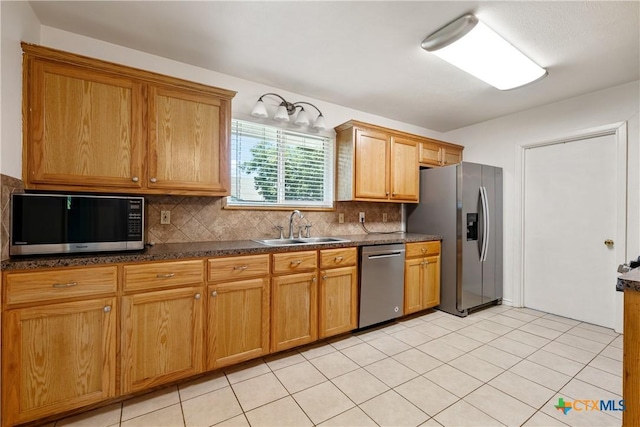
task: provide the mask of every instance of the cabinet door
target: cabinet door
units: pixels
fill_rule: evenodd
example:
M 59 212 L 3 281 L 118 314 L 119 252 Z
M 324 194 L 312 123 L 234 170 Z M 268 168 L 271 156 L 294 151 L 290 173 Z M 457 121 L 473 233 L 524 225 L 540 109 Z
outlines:
M 209 286 L 207 349 L 207 371 L 261 356 L 269 352 L 269 325 L 270 289 L 268 277 Z
M 317 340 L 317 287 L 316 272 L 297 274 L 272 278 L 271 352 L 275 352 L 311 342 Z
M 12 425 L 91 404 L 115 396 L 116 342 L 116 322 L 115 297 L 11 310 L 4 312 L 2 358 L 3 374 L 3 425 Z
M 434 307 L 440 304 L 440 255 L 427 257 L 424 261 L 425 263 L 422 270 L 423 277 L 422 280 L 422 308 L 424 309 Z
M 389 193 L 388 178 L 389 180 L 389 166 L 388 162 L 389 154 L 389 137 L 382 133 L 371 132 L 363 129 L 356 129 L 356 139 L 355 143 L 356 147 L 355 162 L 355 197 L 358 199 L 388 199 Z
M 422 303 L 421 292 L 422 282 L 423 258 L 418 258 L 416 259 L 407 259 L 405 262 L 405 276 L 404 299 L 404 315 L 416 312 L 422 309 Z
M 345 267 L 321 271 L 320 275 L 321 277 L 319 289 L 319 338 L 322 338 L 350 331 L 357 328 L 357 315 L 358 311 L 357 292 L 357 267 Z
M 99 187 L 113 191 L 117 188 L 140 189 L 142 182 L 141 172 L 142 128 L 142 85 L 129 79 L 69 65 L 52 63 L 28 58 L 31 76 L 25 83 L 28 88 L 30 109 L 25 133 L 26 139 L 25 162 L 27 166 L 26 188 L 44 188 L 53 185 L 58 189 L 62 186 L 81 187 Z
M 208 94 L 168 88 L 150 86 L 149 91 L 149 165 L 147 186 L 151 189 L 175 190 L 179 193 L 189 190 L 191 194 L 198 192 L 208 195 L 229 196 L 228 142 L 230 102 Z
M 127 393 L 137 391 L 200 373 L 202 369 L 202 306 L 201 287 L 193 287 L 144 293 L 122 297 L 122 392 Z
M 441 147 L 439 144 L 427 142 L 421 142 L 419 149 L 419 163 L 426 165 L 440 166 L 442 163 L 442 152 Z
M 443 147 L 442 152 L 443 150 L 443 165 L 450 165 L 460 163 L 462 160 L 462 150 L 450 147 Z
M 392 137 L 391 141 L 390 170 L 391 192 L 391 200 L 398 201 L 418 201 L 419 176 L 418 153 L 418 143 L 414 140 Z

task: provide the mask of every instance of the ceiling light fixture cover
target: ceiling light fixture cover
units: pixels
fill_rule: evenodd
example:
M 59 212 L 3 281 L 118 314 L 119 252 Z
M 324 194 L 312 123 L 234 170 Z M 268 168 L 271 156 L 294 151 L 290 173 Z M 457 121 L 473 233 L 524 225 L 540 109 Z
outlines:
M 466 14 L 440 29 L 426 38 L 422 43 L 421 47 L 466 72 L 501 90 L 507 90 L 522 86 L 540 79 L 548 74 L 546 70 L 535 63 L 483 23 L 474 14 Z
M 318 111 L 318 116 L 312 125 L 312 129 L 319 130 L 327 129 L 324 117 L 321 111 L 314 105 L 310 103 L 301 101 L 301 102 L 290 103 L 281 96 L 274 93 L 268 93 L 259 97 L 259 98 L 251 112 L 251 116 L 259 118 L 265 118 L 269 116 L 265 105 L 263 101 L 263 97 L 268 96 L 275 96 L 281 100 L 275 115 L 273 116 L 273 120 L 281 122 L 290 122 L 289 116 L 293 115 L 298 111 L 294 124 L 297 126 L 307 126 L 311 123 L 307 112 L 301 104 L 308 105 L 314 108 Z

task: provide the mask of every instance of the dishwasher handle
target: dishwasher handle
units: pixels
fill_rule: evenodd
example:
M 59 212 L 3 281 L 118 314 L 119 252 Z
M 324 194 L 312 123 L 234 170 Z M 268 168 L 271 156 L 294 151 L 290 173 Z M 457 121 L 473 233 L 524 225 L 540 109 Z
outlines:
M 393 257 L 401 256 L 403 255 L 403 251 L 397 251 L 395 252 L 389 252 L 376 254 L 370 255 L 367 256 L 368 259 L 375 259 Z

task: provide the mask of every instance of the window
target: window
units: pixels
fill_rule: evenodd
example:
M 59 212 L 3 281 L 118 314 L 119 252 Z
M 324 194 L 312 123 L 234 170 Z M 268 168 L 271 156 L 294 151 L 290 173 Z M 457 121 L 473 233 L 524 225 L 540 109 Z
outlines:
M 232 119 L 231 134 L 231 195 L 226 202 L 228 206 L 265 207 L 332 208 L 334 191 L 334 167 L 333 140 L 322 136 L 305 134 L 275 127 Z

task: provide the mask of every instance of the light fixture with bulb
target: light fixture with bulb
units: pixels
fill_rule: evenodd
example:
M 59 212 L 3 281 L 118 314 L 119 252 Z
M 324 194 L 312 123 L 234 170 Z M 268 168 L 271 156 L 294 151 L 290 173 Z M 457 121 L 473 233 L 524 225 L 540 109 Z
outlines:
M 531 83 L 544 77 L 548 74 L 546 70 L 539 66 L 508 42 L 483 23 L 474 14 L 466 14 L 441 28 L 422 41 L 421 47 L 460 69 L 501 90 L 510 90 Z
M 307 105 L 316 109 L 319 114 L 311 127 L 316 130 L 322 130 L 326 128 L 325 120 L 321 111 L 314 105 L 310 103 L 302 101 L 292 103 L 287 101 L 280 95 L 273 93 L 267 93 L 261 96 L 260 96 L 251 113 L 251 116 L 259 118 L 267 118 L 269 115 L 263 100 L 263 97 L 268 96 L 274 96 L 280 99 L 281 101 L 275 114 L 273 120 L 281 122 L 290 122 L 290 117 L 297 113 L 294 124 L 298 126 L 308 126 L 310 123 L 310 119 L 308 114 L 303 105 Z

